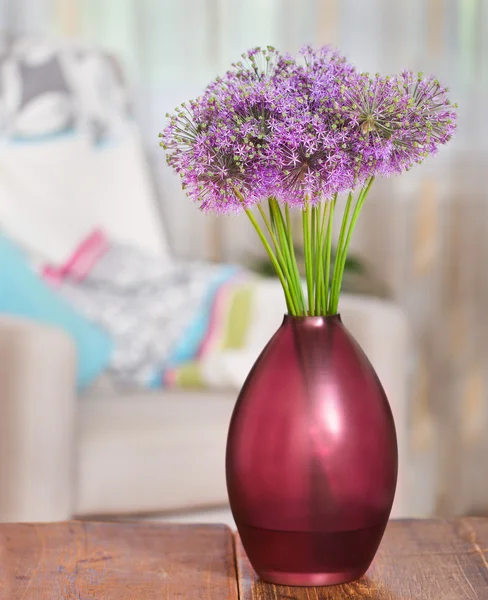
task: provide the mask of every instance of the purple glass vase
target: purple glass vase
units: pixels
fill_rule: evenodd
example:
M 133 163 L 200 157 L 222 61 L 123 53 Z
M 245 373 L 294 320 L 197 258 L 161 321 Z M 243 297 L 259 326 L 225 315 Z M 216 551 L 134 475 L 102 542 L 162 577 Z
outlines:
M 327 585 L 343 583 L 359 578 L 366 572 L 379 545 L 388 520 L 395 492 L 398 460 L 395 428 L 389 403 L 372 365 L 342 323 L 339 315 L 325 317 L 285 317 L 282 325 L 258 358 L 243 387 L 236 404 L 229 429 L 226 460 L 227 487 L 232 510 L 243 545 L 253 567 L 263 580 L 284 585 Z

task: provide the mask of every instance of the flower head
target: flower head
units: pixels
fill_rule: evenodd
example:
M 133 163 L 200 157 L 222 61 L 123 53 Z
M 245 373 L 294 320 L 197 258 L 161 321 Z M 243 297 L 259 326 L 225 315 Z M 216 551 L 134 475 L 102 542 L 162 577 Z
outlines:
M 422 73 L 415 77 L 412 72 L 404 72 L 401 76 L 383 77 L 378 74 L 371 78 L 367 73 L 359 75 L 341 89 L 339 102 L 336 106 L 337 112 L 343 114 L 351 154 L 355 154 L 358 167 L 357 179 L 361 180 L 370 175 L 388 175 L 409 169 L 413 164 L 422 162 L 427 155 L 436 152 L 440 144 L 446 143 L 454 132 L 455 112 L 445 95 L 446 91 L 434 78 L 423 79 Z
M 415 74 L 410 71 L 405 71 L 396 79 L 399 87 L 408 99 L 408 104 L 402 130 L 398 132 L 398 140 L 395 146 L 397 160 L 411 161 L 409 167 L 414 163 L 420 163 L 430 154 L 436 154 L 440 146 L 447 143 L 455 132 L 456 112 L 457 105 L 451 103 L 447 96 L 448 89 L 432 76 L 426 77 L 421 73 Z
M 224 75 L 211 82 L 200 98 L 183 105 L 175 111 L 161 135 L 168 162 L 181 177 L 183 186 L 191 197 L 199 202 L 202 209 L 226 212 L 249 207 L 269 196 L 293 205 L 313 204 L 361 184 L 373 175 L 387 175 L 400 172 L 421 161 L 449 140 L 455 129 L 455 106 L 448 103 L 447 90 L 436 79 L 407 71 L 398 76 L 386 77 L 358 73 L 339 53 L 326 46 L 317 50 L 307 47 L 302 50 L 300 61 L 279 53 L 272 47 L 251 49 Z
M 294 61 L 279 54 L 269 46 L 266 50 L 254 49 L 243 55 L 243 61 L 234 64 L 232 69 L 212 82 L 199 99 L 178 109 L 175 115 L 169 117 L 170 121 L 162 135 L 162 145 L 168 150 L 167 161 L 180 175 L 188 194 L 201 203 L 201 209 L 225 212 L 249 206 L 272 193 L 271 182 L 275 179 L 269 160 L 269 148 L 278 122 L 286 117 L 289 104 L 287 100 L 285 90 L 276 83 L 278 79 L 283 80 L 285 72 Z
M 341 86 L 353 76 L 354 70 L 341 55 L 327 47 L 315 51 L 308 46 L 302 50 L 303 63 L 296 62 L 288 71 L 286 78 L 287 100 L 289 105 L 286 117 L 276 124 L 276 134 L 271 145 L 273 152 L 270 158 L 276 170 L 275 196 L 288 203 L 302 206 L 307 202 L 313 204 L 324 198 L 329 198 L 352 185 L 350 164 L 351 158 L 346 152 L 344 133 L 342 129 L 343 119 L 333 108 Z

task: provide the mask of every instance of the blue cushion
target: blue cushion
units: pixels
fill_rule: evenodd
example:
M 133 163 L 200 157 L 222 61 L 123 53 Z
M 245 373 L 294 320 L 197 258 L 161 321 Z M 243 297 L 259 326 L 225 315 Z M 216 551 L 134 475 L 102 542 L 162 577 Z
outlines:
M 107 334 L 74 310 L 70 305 L 44 282 L 30 267 L 20 250 L 6 238 L 0 234 L 0 313 L 25 317 L 46 324 L 61 327 L 73 338 L 77 352 L 77 384 L 79 389 L 86 387 L 107 367 L 112 350 L 112 342 Z

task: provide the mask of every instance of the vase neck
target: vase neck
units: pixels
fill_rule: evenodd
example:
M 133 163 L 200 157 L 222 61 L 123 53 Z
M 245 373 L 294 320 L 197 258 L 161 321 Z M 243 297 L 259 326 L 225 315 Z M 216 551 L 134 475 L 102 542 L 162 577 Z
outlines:
M 297 326 L 314 327 L 322 327 L 335 324 L 342 323 L 341 317 L 339 313 L 338 314 L 323 316 L 296 316 L 288 314 L 284 314 L 283 325 L 288 325 L 293 324 Z

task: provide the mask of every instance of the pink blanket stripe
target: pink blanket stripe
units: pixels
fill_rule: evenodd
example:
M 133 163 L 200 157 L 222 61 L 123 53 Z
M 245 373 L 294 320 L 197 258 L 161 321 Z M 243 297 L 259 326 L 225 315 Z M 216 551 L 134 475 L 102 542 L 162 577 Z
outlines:
M 109 248 L 109 241 L 103 232 L 99 230 L 94 230 L 86 239 L 82 241 L 72 255 L 65 263 L 57 267 L 50 265 L 45 266 L 42 271 L 42 276 L 51 283 L 55 284 L 59 283 L 68 277 L 75 280 L 80 281 L 86 277 L 97 262 Z

